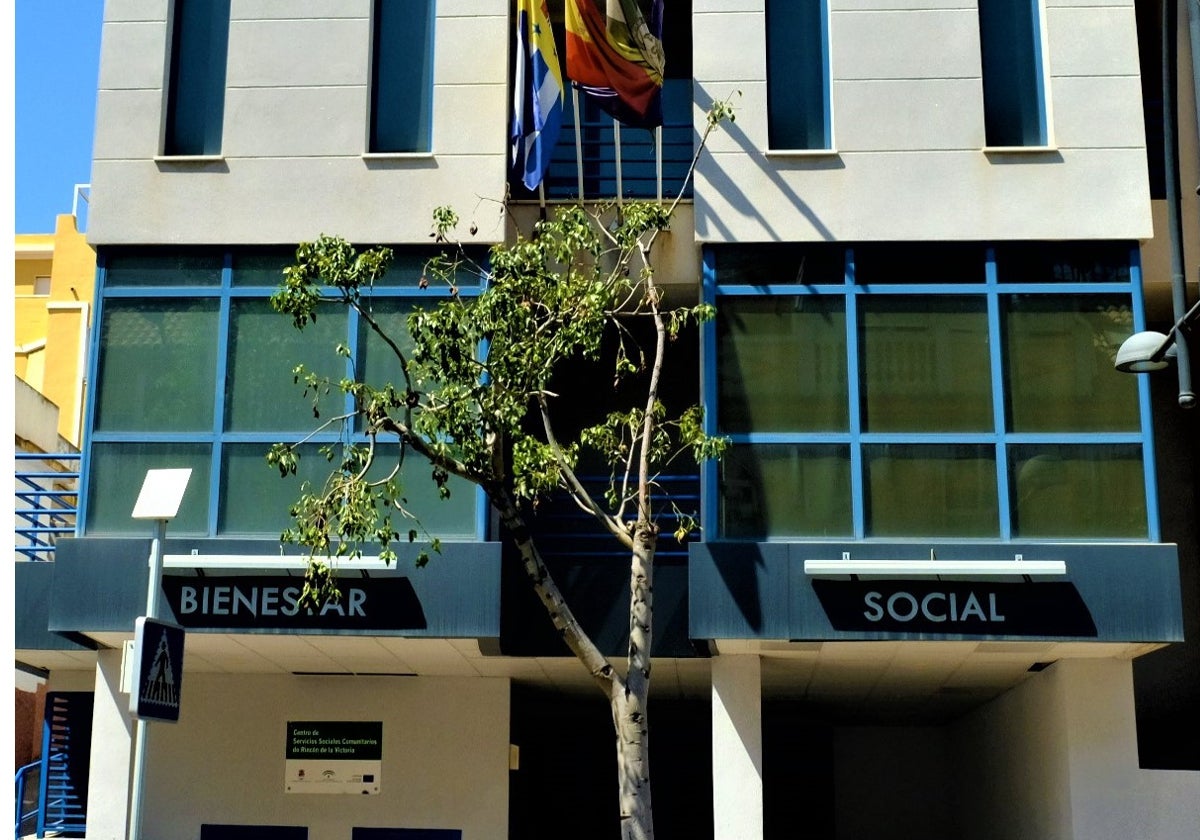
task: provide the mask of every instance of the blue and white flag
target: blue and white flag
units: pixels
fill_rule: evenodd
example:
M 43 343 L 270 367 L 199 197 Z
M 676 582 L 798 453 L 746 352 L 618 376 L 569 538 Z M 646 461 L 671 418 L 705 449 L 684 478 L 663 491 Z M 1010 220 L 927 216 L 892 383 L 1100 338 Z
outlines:
M 529 190 L 536 190 L 542 182 L 561 128 L 563 109 L 563 81 L 545 0 L 517 0 L 517 42 L 513 118 L 511 135 L 513 168 L 522 173 L 522 181 Z

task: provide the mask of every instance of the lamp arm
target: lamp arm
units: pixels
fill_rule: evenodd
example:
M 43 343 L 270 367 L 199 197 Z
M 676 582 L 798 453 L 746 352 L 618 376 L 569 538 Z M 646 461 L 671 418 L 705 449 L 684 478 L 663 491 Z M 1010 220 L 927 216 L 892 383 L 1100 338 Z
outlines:
M 1150 357 L 1151 361 L 1161 361 L 1181 330 L 1187 328 L 1190 320 L 1200 314 L 1200 298 L 1170 329 L 1163 341 Z

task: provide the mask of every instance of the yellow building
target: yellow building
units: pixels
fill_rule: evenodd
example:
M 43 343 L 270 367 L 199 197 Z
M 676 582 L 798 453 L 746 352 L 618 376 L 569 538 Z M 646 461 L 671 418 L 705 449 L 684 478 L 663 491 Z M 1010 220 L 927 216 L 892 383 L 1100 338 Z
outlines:
M 86 398 L 86 359 L 97 256 L 77 227 L 74 214 L 62 214 L 57 217 L 54 234 L 18 234 L 15 238 L 15 290 L 14 327 L 16 376 L 59 407 L 58 435 L 76 448 L 80 443 L 82 414 Z

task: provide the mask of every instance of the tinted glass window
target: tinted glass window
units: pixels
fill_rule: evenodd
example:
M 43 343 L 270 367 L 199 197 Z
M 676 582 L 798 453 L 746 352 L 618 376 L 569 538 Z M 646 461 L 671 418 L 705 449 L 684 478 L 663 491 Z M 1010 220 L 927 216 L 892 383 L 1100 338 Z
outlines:
M 165 301 L 137 300 L 113 300 L 106 303 L 101 326 L 99 372 L 95 406 L 95 428 L 104 431 L 211 431 L 214 426 L 214 397 L 216 384 L 218 301 L 181 299 Z

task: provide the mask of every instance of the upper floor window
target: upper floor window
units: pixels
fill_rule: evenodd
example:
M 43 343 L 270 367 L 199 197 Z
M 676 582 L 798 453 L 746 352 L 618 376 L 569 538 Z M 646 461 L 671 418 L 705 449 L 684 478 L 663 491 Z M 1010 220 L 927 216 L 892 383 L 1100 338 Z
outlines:
M 830 110 L 828 48 L 828 14 L 825 0 L 766 0 L 767 106 L 769 148 L 775 150 L 824 150 L 832 147 Z
M 400 0 L 374 0 L 372 8 L 372 52 L 369 151 L 373 153 L 401 153 L 430 152 L 432 147 L 433 58 L 435 1 L 404 2 Z
M 33 293 L 36 296 L 49 296 L 51 292 L 51 276 L 38 276 L 34 278 Z
M 720 464 L 707 467 L 708 517 L 720 537 L 741 539 L 812 538 L 1145 539 L 1155 533 L 1138 382 L 1113 372 L 1113 354 L 1134 328 L 1137 253 L 1129 243 L 912 245 L 879 243 L 848 248 L 830 244 L 712 248 L 705 257 L 718 317 L 707 331 L 710 431 L 730 436 L 733 446 Z
M 682 190 L 690 196 L 690 184 L 684 184 L 694 150 L 692 75 L 691 0 L 673 0 L 663 6 L 662 43 L 665 59 L 664 79 L 661 93 L 662 125 L 654 131 L 619 125 L 588 96 L 575 93 L 566 74 L 566 39 L 563 0 L 546 0 L 565 84 L 562 125 L 542 186 L 547 199 L 648 198 L 676 196 Z M 531 200 L 538 194 L 525 188 L 519 172 L 509 178 L 513 198 Z
M 144 248 L 102 252 L 95 371 L 81 511 L 89 536 L 138 533 L 129 513 L 147 468 L 192 467 L 193 477 L 172 533 L 200 536 L 277 537 L 288 525 L 288 507 L 299 496 L 302 482 L 322 483 L 331 467 L 319 448 L 367 440 L 360 429 L 323 429 L 303 446 L 299 476 L 283 479 L 265 463 L 265 454 L 273 442 L 301 440 L 323 420 L 350 411 L 352 405 L 339 390 L 305 395 L 291 373 L 297 364 L 336 381 L 357 371 L 375 385 L 400 376 L 393 354 L 355 314 L 334 303 L 301 333 L 289 318 L 273 311 L 268 302 L 295 250 L 288 247 L 235 250 Z M 406 494 L 429 531 L 445 539 L 474 539 L 478 534 L 478 498 L 472 486 L 452 478 L 450 501 L 442 502 L 423 471 L 414 469 Z M 404 314 L 445 291 L 420 288 L 426 251 L 398 248 L 391 270 L 371 291 L 373 312 L 403 344 L 406 331 Z M 339 344 L 351 349 L 348 361 L 334 351 Z M 463 283 L 462 295 L 479 291 Z
M 164 154 L 173 156 L 194 155 L 218 155 L 221 149 L 230 10 L 230 0 L 175 0 L 172 6 L 169 85 L 167 94 Z
M 981 47 L 986 143 L 992 147 L 1045 146 L 1048 141 L 1040 24 L 1040 0 L 979 0 L 979 23 Z

